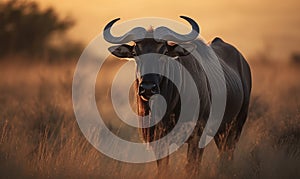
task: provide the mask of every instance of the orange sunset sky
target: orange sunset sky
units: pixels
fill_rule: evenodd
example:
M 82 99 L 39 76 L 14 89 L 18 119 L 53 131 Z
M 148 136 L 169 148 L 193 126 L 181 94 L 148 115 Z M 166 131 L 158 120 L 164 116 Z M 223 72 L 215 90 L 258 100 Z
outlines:
M 122 21 L 144 17 L 161 17 L 168 18 L 185 23 L 179 17 L 179 15 L 186 15 L 191 17 L 197 21 L 201 28 L 201 35 L 207 41 L 211 41 L 215 36 L 219 36 L 238 47 L 245 56 L 250 56 L 263 53 L 270 56 L 273 59 L 280 59 L 288 57 L 292 52 L 300 52 L 300 0 L 287 0 L 283 1 L 273 0 L 229 0 L 208 0 L 204 1 L 198 0 L 167 0 L 125 0 L 121 1 L 113 0 L 90 0 L 86 1 L 80 0 L 37 0 L 43 7 L 52 6 L 59 12 L 62 17 L 69 16 L 73 17 L 76 21 L 76 26 L 71 30 L 69 34 L 71 38 L 82 41 L 86 44 L 93 39 L 96 35 L 100 33 L 106 23 L 115 18 L 120 17 Z

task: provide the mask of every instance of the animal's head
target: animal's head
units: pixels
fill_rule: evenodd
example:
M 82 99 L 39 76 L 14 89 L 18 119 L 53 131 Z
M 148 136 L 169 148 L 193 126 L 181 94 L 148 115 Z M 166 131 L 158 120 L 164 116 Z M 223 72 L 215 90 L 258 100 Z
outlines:
M 121 20 L 118 18 L 113 20 L 107 24 L 104 30 L 104 39 L 109 42 L 118 45 L 109 47 L 109 51 L 115 56 L 121 58 L 134 58 L 137 65 L 137 71 L 136 71 L 138 83 L 138 93 L 141 98 L 146 101 L 149 100 L 152 95 L 160 93 L 160 85 L 162 76 L 158 74 L 145 74 L 144 72 L 148 70 L 149 72 L 149 68 L 156 68 L 164 71 L 164 64 L 169 60 L 176 57 L 189 55 L 191 51 L 196 47 L 189 42 L 197 38 L 199 33 L 199 27 L 195 21 L 188 17 L 184 16 L 179 16 L 191 24 L 193 30 L 188 34 L 179 34 L 166 27 L 159 27 L 155 29 L 151 29 L 147 30 L 141 27 L 137 27 L 131 30 L 122 36 L 118 37 L 113 36 L 110 31 L 111 28 L 116 21 Z M 134 45 L 126 44 L 130 42 L 134 42 Z M 144 74 L 146 75 L 139 75 Z

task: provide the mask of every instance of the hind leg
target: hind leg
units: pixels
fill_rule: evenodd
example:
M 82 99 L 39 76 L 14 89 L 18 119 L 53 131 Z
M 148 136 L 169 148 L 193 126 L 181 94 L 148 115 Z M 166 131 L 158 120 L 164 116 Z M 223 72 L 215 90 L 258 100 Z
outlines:
M 248 112 L 248 107 L 249 103 L 248 102 L 244 102 L 244 103 L 241 110 L 237 116 L 235 120 L 234 120 L 230 123 L 226 124 L 226 126 L 220 131 L 217 134 L 214 138 L 216 144 L 219 151 L 219 158 L 222 160 L 233 160 L 233 154 L 242 131 L 242 129 L 247 118 Z
M 226 174 L 232 170 L 230 169 L 232 164 L 234 153 L 238 139 L 236 136 L 238 136 L 236 132 L 236 125 L 234 124 L 229 124 L 231 125 L 227 125 L 226 128 L 224 126 L 224 130 L 218 132 L 218 133 L 214 138 L 216 144 L 218 149 L 218 157 L 219 161 L 217 166 L 219 166 L 217 168 L 221 175 L 222 174 L 228 175 Z
M 218 132 L 214 139 L 219 151 L 219 157 L 222 159 L 229 160 L 233 160 L 233 154 L 242 131 L 242 129 L 244 125 L 248 115 L 249 100 L 246 96 L 242 106 L 242 107 L 235 119 L 233 119 L 231 123 L 227 123 L 223 129 L 219 131 Z
M 229 161 L 233 159 L 233 155 L 236 144 L 238 140 L 234 131 L 235 130 L 229 127 L 231 126 L 227 125 L 225 130 L 218 133 L 214 138 L 216 144 L 219 152 L 218 158 L 222 161 Z

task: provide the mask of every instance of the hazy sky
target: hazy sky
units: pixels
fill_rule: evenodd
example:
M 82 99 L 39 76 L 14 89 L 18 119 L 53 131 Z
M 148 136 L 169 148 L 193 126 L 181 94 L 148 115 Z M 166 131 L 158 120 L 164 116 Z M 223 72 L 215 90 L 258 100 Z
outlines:
M 287 0 L 283 1 L 269 0 L 209 0 L 204 1 L 198 0 L 170 0 L 166 1 L 160 0 L 118 0 L 91 0 L 87 1 L 79 0 L 37 0 L 44 7 L 49 5 L 55 7 L 62 16 L 70 15 L 76 19 L 77 23 L 70 33 L 70 37 L 84 41 L 86 44 L 101 32 L 106 23 L 119 16 L 122 20 L 128 20 L 143 17 L 161 17 L 173 19 L 183 22 L 178 15 L 186 15 L 191 17 L 197 21 L 201 28 L 201 34 L 205 40 L 210 41 L 216 36 L 220 36 L 237 47 L 247 56 L 263 52 L 270 55 L 273 58 L 280 58 L 288 56 L 292 52 L 296 51 L 300 52 L 300 0 Z

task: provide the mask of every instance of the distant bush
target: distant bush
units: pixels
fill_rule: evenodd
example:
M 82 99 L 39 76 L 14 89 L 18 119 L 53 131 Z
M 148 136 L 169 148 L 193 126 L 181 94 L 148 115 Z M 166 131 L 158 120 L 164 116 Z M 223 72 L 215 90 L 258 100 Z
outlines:
M 0 48 L 0 56 L 2 56 L 14 54 L 18 54 L 34 56 L 49 55 L 49 51 L 53 51 L 55 49 L 56 53 L 62 55 L 65 51 L 57 49 L 49 43 L 52 37 L 57 34 L 63 34 L 71 28 L 75 24 L 74 20 L 68 17 L 63 19 L 59 17 L 54 9 L 50 7 L 45 9 L 41 9 L 39 5 L 35 2 L 26 1 L 20 0 L 7 0 L 9 1 L 0 2 L 0 41 L 1 39 Z M 74 47 L 78 48 L 78 44 L 75 44 L 67 47 Z M 72 49 L 67 49 L 68 53 L 72 52 Z
M 295 64 L 300 64 L 300 53 L 293 53 L 291 56 L 292 63 Z

